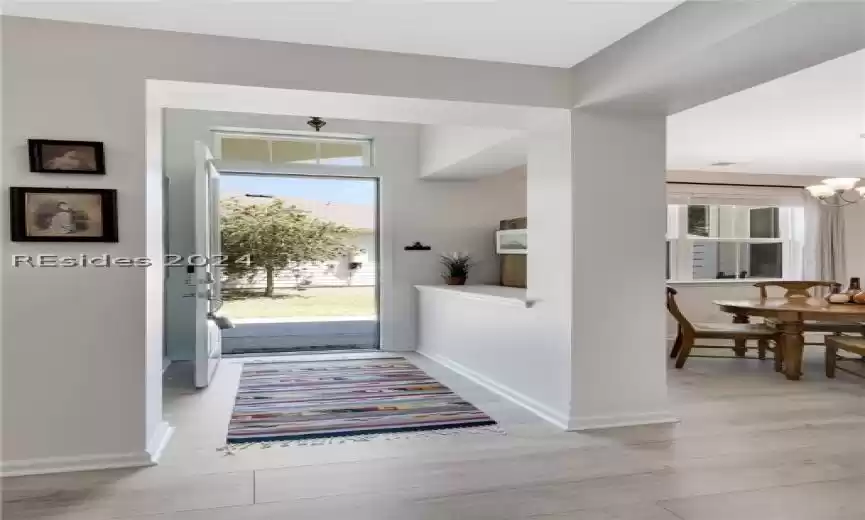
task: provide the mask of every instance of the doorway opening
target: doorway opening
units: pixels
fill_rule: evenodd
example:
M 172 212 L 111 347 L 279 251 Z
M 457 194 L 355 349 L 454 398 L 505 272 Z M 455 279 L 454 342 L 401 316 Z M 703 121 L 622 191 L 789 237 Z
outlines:
M 379 179 L 372 177 L 267 173 L 227 172 L 222 174 L 220 184 L 221 242 L 224 259 L 221 314 L 229 318 L 235 326 L 222 332 L 223 354 L 257 354 L 379 349 L 379 247 L 378 232 Z

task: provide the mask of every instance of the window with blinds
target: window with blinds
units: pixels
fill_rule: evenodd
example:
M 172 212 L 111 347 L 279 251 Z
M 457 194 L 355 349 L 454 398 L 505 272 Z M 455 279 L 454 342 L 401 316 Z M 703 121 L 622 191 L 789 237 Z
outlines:
M 687 183 L 668 183 L 667 188 L 667 279 L 672 282 L 736 279 L 801 279 L 805 271 L 805 203 L 802 188 L 784 187 Z
M 668 205 L 668 247 L 668 280 L 675 281 L 725 279 L 779 279 L 795 275 L 801 268 L 797 250 L 802 244 L 801 230 L 794 223 L 803 209 L 794 207 L 764 206 L 760 207 L 725 205 Z

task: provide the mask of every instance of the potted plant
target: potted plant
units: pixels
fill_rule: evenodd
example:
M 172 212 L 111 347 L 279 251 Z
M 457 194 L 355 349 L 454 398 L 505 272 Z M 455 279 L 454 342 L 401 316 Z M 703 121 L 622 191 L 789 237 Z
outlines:
M 441 262 L 445 268 L 442 277 L 448 285 L 464 285 L 468 276 L 469 270 L 474 266 L 469 255 L 458 252 L 455 252 L 441 256 Z

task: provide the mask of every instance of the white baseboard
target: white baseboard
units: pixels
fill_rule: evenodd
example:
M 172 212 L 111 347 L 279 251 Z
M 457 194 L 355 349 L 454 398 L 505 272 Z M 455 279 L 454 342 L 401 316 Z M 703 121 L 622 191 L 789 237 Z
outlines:
M 165 448 L 168 444 L 174 432 L 174 427 L 171 426 L 166 422 L 162 420 L 148 441 L 147 451 L 150 455 L 151 464 L 157 464 L 160 459 Z
M 381 352 L 398 353 L 407 353 L 416 352 L 415 348 L 410 346 L 404 347 L 400 347 L 380 346 L 379 349 Z
M 0 464 L 0 477 L 9 477 L 97 470 L 143 467 L 155 465 L 158 461 L 173 433 L 174 428 L 162 421 L 149 440 L 147 450 L 142 452 L 96 455 L 88 455 L 77 457 L 58 457 L 35 459 L 4 461 Z
M 142 467 L 154 465 L 150 454 L 146 452 L 96 455 L 77 457 L 60 457 L 36 459 L 5 461 L 0 464 L 0 476 L 6 477 L 70 472 L 108 469 Z
M 576 431 L 631 426 L 657 424 L 678 423 L 679 419 L 668 411 L 618 415 L 585 417 L 569 417 L 531 398 L 458 363 L 446 357 L 425 352 L 421 350 L 419 354 L 455 372 L 524 408 L 541 418 L 564 430 L 571 431 Z
M 568 422 L 567 431 L 579 431 L 634 426 L 645 425 L 678 423 L 679 419 L 668 411 L 602 416 L 578 417 L 571 417 Z
M 418 350 L 417 353 L 451 370 L 520 406 L 526 409 L 541 418 L 564 430 L 568 427 L 567 415 L 553 409 L 529 397 L 448 358 Z

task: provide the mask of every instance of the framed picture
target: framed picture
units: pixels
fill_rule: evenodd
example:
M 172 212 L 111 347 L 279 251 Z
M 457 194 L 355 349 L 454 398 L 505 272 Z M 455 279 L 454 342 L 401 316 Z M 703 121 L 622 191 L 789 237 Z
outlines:
M 509 229 L 507 230 L 501 230 L 496 232 L 496 249 L 498 254 L 510 254 L 514 255 L 518 254 L 523 255 L 527 254 L 527 245 L 528 229 Z
M 11 240 L 16 241 L 110 242 L 118 242 L 116 190 L 105 189 L 11 187 L 10 192 L 10 204 Z
M 31 172 L 73 174 L 105 174 L 104 149 L 102 142 L 45 140 L 30 139 L 28 143 L 30 166 Z

